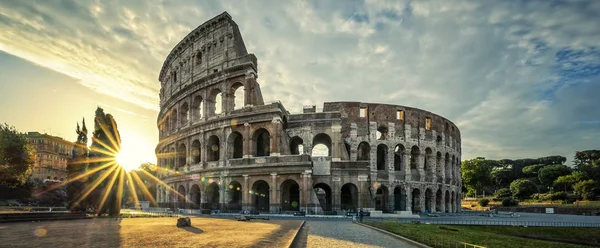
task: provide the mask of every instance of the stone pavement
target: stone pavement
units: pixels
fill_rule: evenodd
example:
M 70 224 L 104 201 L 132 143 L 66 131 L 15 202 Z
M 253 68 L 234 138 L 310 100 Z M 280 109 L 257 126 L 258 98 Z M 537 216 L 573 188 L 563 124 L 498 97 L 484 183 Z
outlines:
M 349 221 L 329 221 L 307 220 L 304 227 L 299 234 L 298 241 L 293 247 L 295 248 L 306 247 L 310 248 L 315 247 L 326 247 L 328 248 L 341 247 L 416 247 L 415 246 L 380 232 L 364 227 L 360 226 Z

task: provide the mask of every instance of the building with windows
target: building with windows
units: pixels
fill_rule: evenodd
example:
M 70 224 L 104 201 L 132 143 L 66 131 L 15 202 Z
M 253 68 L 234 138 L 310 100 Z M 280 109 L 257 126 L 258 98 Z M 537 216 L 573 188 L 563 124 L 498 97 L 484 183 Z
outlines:
M 32 173 L 31 180 L 35 182 L 42 182 L 46 180 L 64 181 L 67 176 L 66 168 L 68 160 L 70 157 L 73 147 L 73 143 L 65 140 L 59 137 L 53 136 L 46 134 L 42 134 L 38 132 L 28 132 L 27 136 L 31 144 L 35 147 L 36 153 L 36 159 Z
M 277 213 L 299 211 L 311 214 L 364 210 L 391 213 L 400 211 L 419 212 L 459 212 L 462 186 L 460 174 L 461 138 L 459 129 L 449 120 L 428 111 L 399 105 L 352 102 L 326 102 L 322 112 L 317 112 L 315 106 L 304 106 L 302 113 L 292 114 L 279 102 L 264 102 L 258 81 L 258 64 L 255 55 L 248 53 L 237 25 L 226 11 L 199 26 L 176 45 L 166 59 L 160 72 L 160 111 L 158 116 L 159 142 L 156 149 L 161 178 L 168 186 L 159 185 L 157 191 L 159 204 L 166 207 L 197 208 L 236 212 L 242 210 Z

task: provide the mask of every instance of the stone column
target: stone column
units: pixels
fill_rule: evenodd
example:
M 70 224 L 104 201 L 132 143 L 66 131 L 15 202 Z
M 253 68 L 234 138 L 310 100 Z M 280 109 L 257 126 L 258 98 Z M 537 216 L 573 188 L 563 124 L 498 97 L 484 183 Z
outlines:
M 420 190 L 421 192 L 419 196 L 419 205 L 421 213 L 425 213 L 426 205 L 425 207 L 426 196 L 425 198 L 426 194 L 426 191 Z
M 403 168 L 405 172 L 405 181 L 411 181 L 411 172 L 410 165 L 411 161 L 410 160 L 410 156 L 411 156 L 409 152 L 405 152 L 402 156 L 403 157 L 402 162 Z
M 244 123 L 244 133 L 243 144 L 244 142 L 243 149 L 243 158 L 247 158 L 252 157 L 251 155 L 251 151 L 250 146 L 251 148 L 251 143 L 252 137 L 250 137 L 251 133 L 250 130 L 252 125 L 246 122 L 247 123 Z
M 271 173 L 271 180 L 270 195 L 269 199 L 270 203 L 270 208 L 269 208 L 271 213 L 278 212 L 280 205 L 278 199 L 279 192 L 280 190 L 277 183 L 277 173 Z
M 244 101 L 245 106 L 251 106 L 256 105 L 253 92 L 255 87 L 254 82 L 256 76 L 254 73 L 250 72 L 246 74 L 245 81 L 246 81 L 244 89 L 245 89 L 245 94 Z
M 417 165 L 419 176 L 419 181 L 423 182 L 426 178 L 426 173 L 424 167 L 425 158 L 425 154 L 422 152 L 418 154 L 417 161 Z
M 386 163 L 388 176 L 388 181 L 390 184 L 394 182 L 395 181 L 394 164 L 394 155 L 395 155 L 394 151 L 395 147 L 388 147 L 387 155 L 387 159 Z
M 341 129 L 342 129 L 341 125 L 337 124 L 331 126 L 332 134 L 333 138 L 332 136 L 331 153 L 332 161 L 340 161 L 342 157 L 341 154 L 344 153 L 345 146 L 344 145 L 341 137 Z
M 406 202 L 405 200 L 406 206 L 406 211 L 408 211 L 412 212 L 412 194 L 413 189 L 407 184 L 407 186 L 405 186 L 406 198 Z
M 280 138 L 282 131 L 282 122 L 281 118 L 277 117 L 272 118 L 273 131 L 274 133 L 270 135 L 271 140 L 270 149 L 270 156 L 280 156 Z
M 244 179 L 244 181 L 242 189 L 242 209 L 245 210 L 249 210 L 249 204 L 250 206 L 249 199 L 249 191 L 251 190 L 249 184 L 249 176 L 247 175 L 243 175 Z
M 302 186 L 301 186 L 303 190 L 301 192 L 302 197 L 301 198 L 301 202 L 300 211 L 305 211 L 303 212 L 307 213 L 307 204 L 309 203 L 308 200 L 308 190 L 307 192 L 308 184 L 308 173 L 304 172 L 303 172 L 301 176 L 302 178 Z

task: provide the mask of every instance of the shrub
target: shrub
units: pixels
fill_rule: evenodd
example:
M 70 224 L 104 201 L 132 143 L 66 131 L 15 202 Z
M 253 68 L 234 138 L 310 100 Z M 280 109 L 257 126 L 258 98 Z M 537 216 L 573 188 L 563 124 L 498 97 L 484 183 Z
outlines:
M 518 199 L 527 199 L 531 197 L 531 195 L 537 192 L 537 185 L 530 181 L 531 180 L 523 179 L 519 179 L 514 181 L 510 184 L 510 189 L 513 193 L 513 197 L 517 198 Z
M 563 201 L 567 199 L 567 194 L 564 192 L 555 192 L 550 195 L 550 200 L 554 201 L 559 200 L 563 200 Z
M 594 200 L 600 190 L 597 183 L 593 180 L 589 179 L 591 180 L 582 181 L 577 183 L 573 186 L 574 190 L 574 193 L 580 196 L 585 200 Z
M 488 205 L 490 201 L 489 199 L 485 198 L 481 199 L 479 199 L 478 202 L 481 207 L 485 207 L 488 206 Z
M 580 198 L 576 195 L 574 194 L 570 194 L 568 195 L 567 195 L 565 199 L 565 203 L 571 204 L 577 201 Z
M 502 200 L 502 206 L 504 207 L 517 206 L 519 202 L 518 201 L 513 199 L 514 198 L 506 198 Z
M 511 197 L 511 193 L 510 189 L 506 188 L 502 188 L 498 190 L 497 190 L 494 196 L 496 199 L 501 200 L 505 198 L 507 198 Z

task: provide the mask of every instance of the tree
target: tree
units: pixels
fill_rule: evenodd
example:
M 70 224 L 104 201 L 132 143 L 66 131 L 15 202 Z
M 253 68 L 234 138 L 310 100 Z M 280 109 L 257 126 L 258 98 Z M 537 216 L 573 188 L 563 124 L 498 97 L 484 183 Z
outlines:
M 463 184 L 471 195 L 477 192 L 481 192 L 488 186 L 492 185 L 491 175 L 492 169 L 497 161 L 490 160 L 480 157 L 477 158 L 463 161 L 461 166 L 462 170 L 462 174 Z
M 20 133 L 13 127 L 4 124 L 0 126 L 0 185 L 12 188 L 24 185 L 29 179 L 32 173 L 32 169 L 35 162 L 35 148 L 29 143 L 27 138 L 24 134 Z
M 503 169 L 499 169 L 492 171 L 491 178 L 497 189 L 500 188 L 505 188 L 509 187 L 511 182 L 515 179 L 512 178 L 512 169 L 508 168 L 501 168 Z
M 524 167 L 522 170 L 523 173 L 529 176 L 536 176 L 538 175 L 538 171 L 548 165 L 542 164 L 534 164 L 536 165 L 532 165 Z
M 506 188 L 502 188 L 498 190 L 497 190 L 494 196 L 497 199 L 502 199 L 511 197 L 511 194 L 510 189 Z
M 577 183 L 573 186 L 574 190 L 574 193 L 580 196 L 585 200 L 595 200 L 599 193 L 600 189 L 597 182 L 593 180 L 589 179 L 589 180 L 582 181 Z
M 574 172 L 568 175 L 561 176 L 556 179 L 553 184 L 554 188 L 557 189 L 563 189 L 565 193 L 566 192 L 572 189 L 573 185 L 577 183 L 578 182 L 585 180 L 585 173 L 578 171 L 574 171 Z
M 537 193 L 537 188 L 536 184 L 526 179 L 520 179 L 513 181 L 510 186 L 510 190 L 512 191 L 514 197 L 520 199 L 525 199 L 530 198 L 532 194 Z
M 575 159 L 574 158 L 575 169 L 584 173 L 587 179 L 592 179 L 600 182 L 600 150 L 586 150 L 588 151 L 576 152 Z
M 72 151 L 72 157 L 68 160 L 67 167 L 67 179 L 71 182 L 66 186 L 68 204 L 69 209 L 76 211 L 83 211 L 88 208 L 92 207 L 89 199 L 79 199 L 83 196 L 85 188 L 84 187 L 87 182 L 88 184 L 88 177 L 77 178 L 81 175 L 86 172 L 88 168 L 89 150 L 87 146 L 88 136 L 87 138 L 88 133 L 85 122 L 83 118 L 81 129 L 78 122 L 77 124 L 76 132 L 78 136 Z
M 550 165 L 543 168 L 539 170 L 538 175 L 539 181 L 544 185 L 548 186 L 552 186 L 553 183 L 558 177 L 567 175 L 571 174 L 571 169 L 565 165 L 561 164 L 557 164 L 553 165 Z

